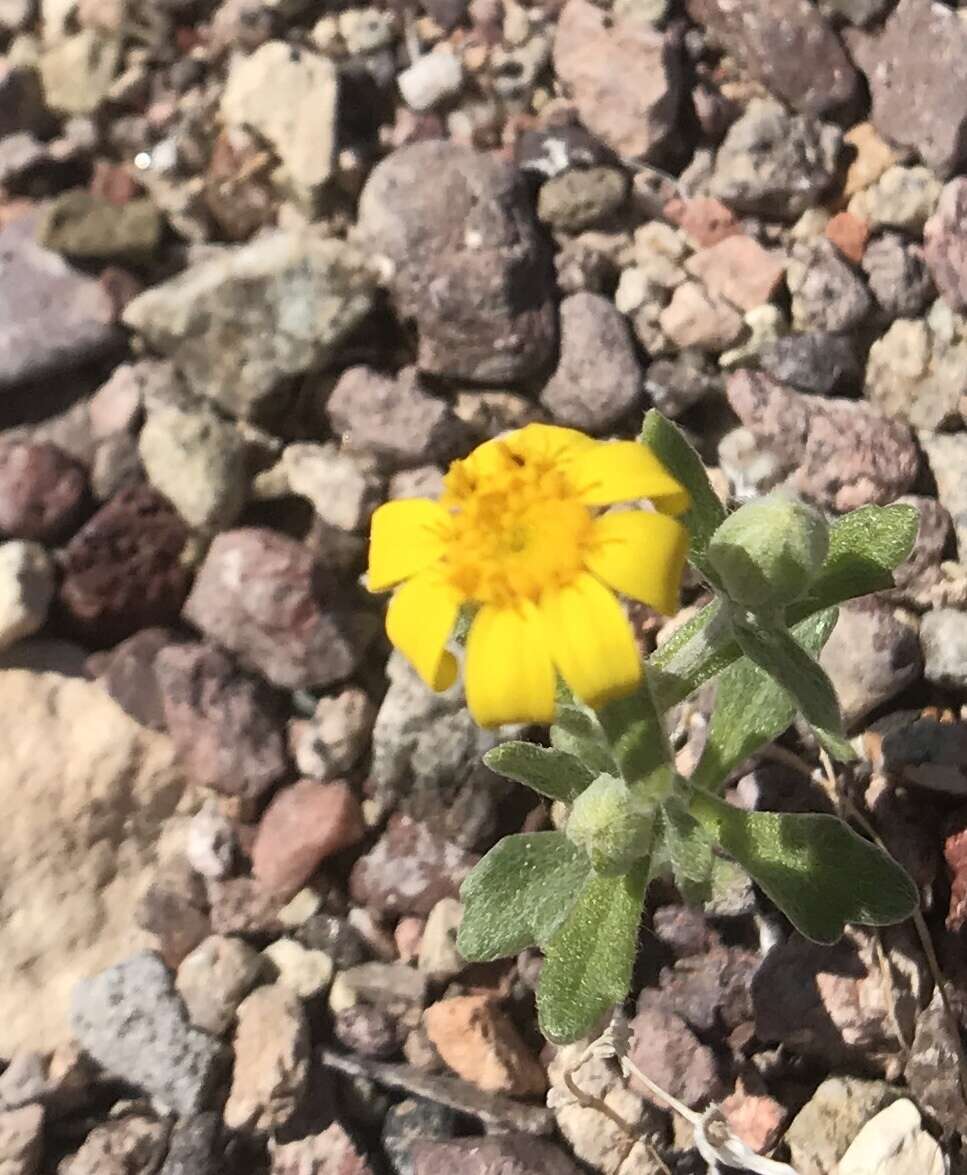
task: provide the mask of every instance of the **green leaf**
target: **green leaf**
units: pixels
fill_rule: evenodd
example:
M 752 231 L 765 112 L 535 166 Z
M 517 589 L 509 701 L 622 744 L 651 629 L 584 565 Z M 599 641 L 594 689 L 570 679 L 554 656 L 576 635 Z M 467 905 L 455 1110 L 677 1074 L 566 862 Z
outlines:
M 484 764 L 495 773 L 525 785 L 551 799 L 571 803 L 595 778 L 594 774 L 572 755 L 559 750 L 545 748 L 529 742 L 511 741 L 493 748 L 483 756 Z
M 587 767 L 594 777 L 599 774 L 619 774 L 617 767 L 606 737 L 593 711 L 577 702 L 558 702 L 555 722 L 550 729 L 550 740 L 554 748 L 577 759 Z
M 914 507 L 904 504 L 895 504 L 887 507 L 865 506 L 837 519 L 830 528 L 830 545 L 824 564 L 804 597 L 793 605 L 789 615 L 794 619 L 845 600 L 894 587 L 893 570 L 909 557 L 917 535 L 919 514 Z
M 734 639 L 722 602 L 716 599 L 678 629 L 645 663 L 658 710 L 666 711 L 730 665 L 741 653 Z
M 706 793 L 695 790 L 690 808 L 726 853 L 738 861 L 803 935 L 819 943 L 830 944 L 840 937 L 846 924 L 887 925 L 904 921 L 917 907 L 919 896 L 913 880 L 893 859 L 836 817 L 824 814 L 743 812 Z
M 723 671 L 716 685 L 715 702 L 710 721 L 706 743 L 701 759 L 692 777 L 692 782 L 710 791 L 717 791 L 732 770 L 756 751 L 774 740 L 788 727 L 795 717 L 796 703 L 787 691 L 765 671 L 746 657 L 742 657 Z M 818 655 L 835 626 L 837 615 L 836 609 L 828 609 L 800 622 L 792 631 L 796 642 L 814 656 Z
M 710 882 L 713 865 L 713 852 L 707 831 L 687 809 L 679 797 L 675 796 L 668 799 L 663 806 L 663 831 L 668 857 L 676 884 L 680 889 L 687 890 L 693 886 L 707 886 Z
M 726 511 L 711 485 L 701 458 L 679 428 L 653 408 L 646 414 L 640 440 L 651 449 L 670 473 L 687 489 L 692 501 L 691 509 L 681 517 L 690 534 L 690 558 L 702 571 L 706 572 L 705 552 L 711 536 L 726 516 Z
M 624 1000 L 630 986 L 646 885 L 649 873 L 647 860 L 627 874 L 618 877 L 590 876 L 563 926 L 545 947 L 545 960 L 538 985 L 537 1000 L 541 1032 L 554 1043 L 567 1043 L 588 1034 L 614 1005 Z
M 642 794 L 663 793 L 667 784 L 666 771 L 672 757 L 662 717 L 657 708 L 647 676 L 631 694 L 604 704 L 598 711 L 598 719 L 620 773 L 630 787 L 634 787 Z
M 504 838 L 487 853 L 463 882 L 460 893 L 464 908 L 456 946 L 467 961 L 487 961 L 513 955 L 532 945 L 542 945 L 551 939 L 567 918 L 590 871 L 590 865 L 585 855 L 559 831 L 515 835 Z
M 840 761 L 848 761 L 856 756 L 845 736 L 842 717 L 834 688 L 828 676 L 816 660 L 800 646 L 787 628 L 767 624 L 757 618 L 747 616 L 734 622 L 736 639 L 747 657 L 775 679 L 795 700 L 797 706 L 829 754 Z

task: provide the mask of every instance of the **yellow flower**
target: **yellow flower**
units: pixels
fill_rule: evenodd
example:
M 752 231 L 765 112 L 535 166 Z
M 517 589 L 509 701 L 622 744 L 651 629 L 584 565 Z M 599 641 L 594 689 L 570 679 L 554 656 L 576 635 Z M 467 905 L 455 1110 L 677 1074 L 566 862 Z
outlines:
M 668 614 L 675 610 L 687 548 L 687 531 L 672 516 L 688 508 L 688 495 L 645 446 L 633 441 L 598 442 L 572 429 L 533 424 L 482 445 L 449 468 L 441 501 L 417 499 L 386 502 L 373 515 L 368 576 L 372 592 L 398 587 L 388 607 L 386 623 L 390 639 L 434 690 L 446 690 L 456 679 L 457 663 L 446 647 L 463 604 L 478 605 L 467 638 L 465 672 L 467 704 L 478 723 L 489 726 L 509 722 L 551 722 L 554 714 L 556 670 L 576 695 L 593 707 L 631 691 L 641 679 L 641 664 L 631 628 L 614 591 L 625 594 Z M 600 507 L 649 498 L 656 510 L 602 513 Z

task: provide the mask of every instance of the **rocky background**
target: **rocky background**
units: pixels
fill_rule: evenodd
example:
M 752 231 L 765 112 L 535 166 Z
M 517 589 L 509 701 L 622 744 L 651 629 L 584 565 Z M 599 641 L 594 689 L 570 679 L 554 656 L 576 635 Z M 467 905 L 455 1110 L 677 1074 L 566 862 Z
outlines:
M 550 0 L 425 0 L 356 8 L 298 0 L 0 0 L 0 940 L 0 1170 L 5 1175 L 576 1175 L 703 1171 L 684 1123 L 597 1060 L 575 1076 L 635 1131 L 574 1100 L 563 1079 L 581 1050 L 554 1051 L 535 1032 L 536 956 L 469 968 L 454 950 L 460 880 L 501 834 L 548 826 L 550 812 L 478 766 L 494 737 L 471 724 L 458 695 L 431 696 L 384 643 L 377 601 L 360 587 L 369 515 L 383 499 L 435 492 L 446 461 L 506 428 L 545 419 L 603 435 L 633 435 L 648 404 L 680 420 L 734 501 L 785 483 L 831 513 L 902 498 L 921 511 L 919 545 L 892 593 L 845 607 L 825 655 L 864 757 L 842 786 L 916 878 L 956 1013 L 967 1012 L 967 565 L 967 328 L 967 87 L 967 7 L 927 0 Z M 916 1175 L 958 1169 L 967 1119 L 952 1036 L 923 944 L 910 928 L 853 932 L 831 949 L 800 940 L 755 890 L 738 882 L 701 915 L 667 889 L 655 894 L 635 982 L 637 1063 L 690 1107 L 721 1100 L 734 1129 L 754 1148 L 790 1158 L 801 1175 L 841 1172 Z M 829 811 L 813 746 L 794 730 L 731 788 L 737 805 Z M 702 737 L 707 697 L 679 713 L 683 768 Z M 659 617 L 635 610 L 643 648 L 662 638 Z

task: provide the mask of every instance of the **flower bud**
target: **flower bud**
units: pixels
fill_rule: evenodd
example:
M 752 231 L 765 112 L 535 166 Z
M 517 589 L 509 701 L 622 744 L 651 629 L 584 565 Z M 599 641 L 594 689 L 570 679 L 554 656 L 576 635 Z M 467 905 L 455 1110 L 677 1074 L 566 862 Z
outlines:
M 597 777 L 575 801 L 566 828 L 567 838 L 585 850 L 596 873 L 615 875 L 626 872 L 636 861 L 648 856 L 651 850 L 654 819 L 654 806 L 634 796 L 623 779 L 604 774 Z
M 819 571 L 828 551 L 829 533 L 826 521 L 818 511 L 791 496 L 776 493 L 743 505 L 720 525 L 709 543 L 707 554 L 710 563 L 720 577 L 725 591 L 734 602 L 749 608 L 785 605 L 801 596 Z

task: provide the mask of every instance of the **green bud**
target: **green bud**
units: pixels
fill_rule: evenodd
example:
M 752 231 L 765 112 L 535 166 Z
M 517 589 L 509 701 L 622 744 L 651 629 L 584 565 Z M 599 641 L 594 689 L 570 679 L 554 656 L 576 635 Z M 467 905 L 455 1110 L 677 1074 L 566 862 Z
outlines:
M 707 548 L 707 558 L 720 577 L 727 595 L 735 602 L 749 608 L 785 605 L 801 596 L 820 569 L 828 551 L 829 539 L 828 525 L 820 513 L 801 501 L 783 493 L 775 493 L 746 504 L 728 517 L 716 530 Z
M 566 828 L 567 837 L 586 852 L 595 871 L 601 874 L 616 875 L 624 873 L 637 861 L 648 856 L 651 850 L 654 819 L 654 805 L 635 796 L 622 779 L 605 774 L 597 777 L 574 802 Z

